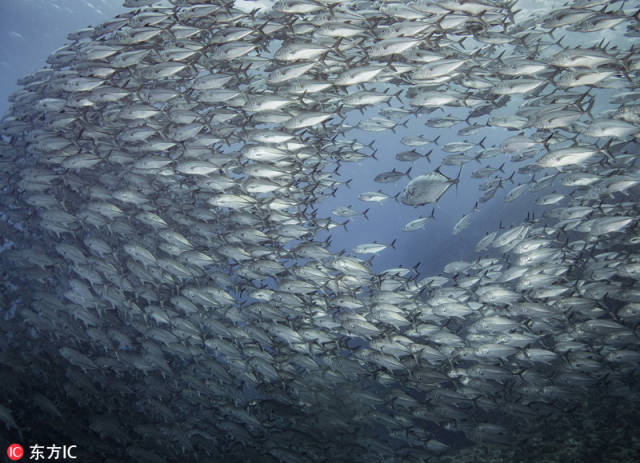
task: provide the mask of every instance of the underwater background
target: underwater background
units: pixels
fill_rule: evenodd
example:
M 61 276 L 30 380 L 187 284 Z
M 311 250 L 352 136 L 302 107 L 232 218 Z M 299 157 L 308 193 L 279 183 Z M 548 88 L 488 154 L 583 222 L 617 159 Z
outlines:
M 340 2 L 330 1 L 243 2 L 26 0 L 0 3 L 0 164 L 0 250 L 2 310 L 0 345 L 0 435 L 4 444 L 36 445 L 77 445 L 78 461 L 496 461 L 638 462 L 639 266 L 638 201 L 639 72 L 638 1 L 492 1 Z

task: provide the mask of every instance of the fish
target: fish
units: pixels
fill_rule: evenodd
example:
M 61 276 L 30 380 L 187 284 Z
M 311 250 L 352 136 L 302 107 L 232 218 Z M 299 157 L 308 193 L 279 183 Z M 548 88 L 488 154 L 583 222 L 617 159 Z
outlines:
M 429 140 L 423 136 L 404 136 L 401 140 L 402 144 L 410 147 L 423 146 L 432 143 L 436 144 L 439 136 L 432 140 Z
M 410 178 L 410 174 L 412 167 L 409 167 L 404 173 L 395 170 L 395 168 L 391 171 L 384 172 L 377 175 L 374 179 L 375 182 L 380 183 L 394 183 L 404 176 L 406 176 Z
M 419 230 L 424 229 L 424 227 L 429 220 L 434 218 L 435 210 L 432 210 L 431 216 L 427 217 L 421 217 L 412 220 L 407 223 L 403 226 L 402 230 L 406 232 L 410 232 Z
M 409 151 L 404 151 L 396 154 L 395 158 L 400 161 L 407 162 L 411 162 L 415 161 L 424 157 L 428 159 L 432 151 L 427 152 L 429 153 L 421 154 L 414 150 Z
M 377 254 L 385 249 L 389 246 L 395 249 L 395 244 L 396 240 L 393 240 L 388 246 L 383 244 L 377 243 L 367 243 L 358 245 L 353 248 L 353 252 L 357 254 Z
M 393 197 L 392 196 L 386 194 L 380 191 L 376 192 L 364 192 L 359 194 L 358 197 L 361 200 L 367 202 L 374 202 L 381 203 L 386 200 Z M 396 194 L 393 198 L 397 198 Z
M 464 152 L 477 146 L 475 143 L 465 142 L 451 142 L 446 144 L 442 148 L 442 150 L 449 153 L 457 153 Z M 483 143 L 484 139 L 477 143 L 484 148 Z
M 521 196 L 528 190 L 530 189 L 530 185 L 525 183 L 526 184 L 522 184 L 518 185 L 510 190 L 505 196 L 505 201 L 509 202 L 515 200 Z
M 457 178 L 453 179 L 447 177 L 437 169 L 434 171 L 418 176 L 406 185 L 402 191 L 400 199 L 403 204 L 414 206 L 419 206 L 431 203 L 437 203 L 440 198 L 446 193 L 451 186 L 456 185 L 459 181 L 460 171 Z
M 473 215 L 478 209 L 478 203 L 476 203 L 472 211 L 462 216 L 462 217 L 454 226 L 452 231 L 453 235 L 457 235 L 460 233 L 470 225 Z
M 41 68 L 21 78 L 0 125 L 0 216 L 3 314 L 0 359 L 3 381 L 0 425 L 10 441 L 21 442 L 25 428 L 41 442 L 72 442 L 86 461 L 178 461 L 188 455 L 218 461 L 428 461 L 522 460 L 524 455 L 560 455 L 575 460 L 596 445 L 599 453 L 621 459 L 620 441 L 630 453 L 637 450 L 638 303 L 638 132 L 638 16 L 635 2 L 555 1 L 532 8 L 529 1 L 461 0 L 394 2 L 300 0 L 220 2 L 125 0 L 125 13 L 70 33 L 64 46 L 52 52 Z M 454 198 L 444 195 L 455 185 L 459 204 L 475 204 L 466 214 L 456 212 Z M 353 205 L 355 200 L 377 203 L 375 216 Z M 410 208 L 430 205 L 432 212 L 409 215 Z M 443 174 L 444 166 L 461 166 L 456 177 Z M 447 220 L 455 224 L 450 237 L 440 232 Z M 382 238 L 382 226 L 397 238 Z M 377 192 L 370 183 L 390 184 Z
M 361 215 L 367 218 L 367 212 L 370 210 L 368 209 L 363 210 L 365 211 L 359 212 L 353 209 L 349 206 L 343 207 L 336 208 L 332 210 L 332 214 L 337 216 L 350 218 L 351 217 L 357 216 Z
M 579 165 L 597 156 L 600 157 L 601 155 L 599 150 L 590 146 L 577 146 L 555 150 L 549 152 L 539 159 L 538 164 L 539 166 L 560 169 L 567 166 L 575 165 Z

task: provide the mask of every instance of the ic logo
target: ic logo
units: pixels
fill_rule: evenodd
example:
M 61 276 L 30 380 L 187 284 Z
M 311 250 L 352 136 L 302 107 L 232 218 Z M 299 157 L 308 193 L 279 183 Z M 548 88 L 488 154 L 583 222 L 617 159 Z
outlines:
M 24 455 L 24 451 L 21 445 L 17 444 L 12 444 L 8 447 L 7 452 L 7 454 L 10 459 L 16 461 L 16 460 L 20 460 L 23 456 Z

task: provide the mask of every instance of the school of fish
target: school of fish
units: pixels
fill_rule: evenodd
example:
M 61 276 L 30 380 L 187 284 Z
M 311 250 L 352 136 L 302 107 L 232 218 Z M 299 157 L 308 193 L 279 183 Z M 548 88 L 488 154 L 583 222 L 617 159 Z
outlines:
M 49 435 L 61 442 L 79 442 L 86 461 L 365 462 L 463 461 L 464 449 L 510 448 L 575 409 L 591 395 L 637 399 L 640 358 L 640 253 L 639 212 L 640 62 L 638 1 L 575 0 L 538 13 L 521 11 L 518 0 L 440 0 L 390 1 L 286 0 L 250 12 L 224 0 L 125 0 L 129 11 L 97 26 L 70 33 L 66 45 L 49 56 L 47 66 L 21 79 L 0 126 L 0 194 L 2 326 L 0 330 L 0 434 L 11 440 Z M 379 239 L 374 229 L 356 247 L 335 252 L 334 236 L 385 207 L 414 210 L 416 219 L 396 225 L 399 240 L 409 232 L 427 237 L 429 224 L 440 217 L 439 201 L 467 182 L 477 182 L 475 207 L 458 221 L 451 233 L 462 236 L 488 202 L 517 201 L 529 195 L 543 211 L 509 227 L 499 223 L 476 244 L 475 255 L 448 263 L 438 275 L 422 275 L 415 263 L 374 272 L 371 260 L 399 245 Z M 339 172 L 396 158 L 394 166 L 370 176 L 379 191 L 356 191 L 359 203 L 345 204 L 323 216 L 318 207 L 352 186 Z M 387 152 L 362 139 L 363 133 L 398 135 L 397 152 Z M 420 123 L 422 132 L 407 134 L 407 125 Z

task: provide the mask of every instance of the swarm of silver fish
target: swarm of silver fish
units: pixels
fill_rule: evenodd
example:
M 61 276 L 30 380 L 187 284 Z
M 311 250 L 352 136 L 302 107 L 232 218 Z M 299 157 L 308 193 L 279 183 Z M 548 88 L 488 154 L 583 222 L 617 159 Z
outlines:
M 36 440 L 32 416 L 67 422 L 68 434 L 52 425 L 50 435 L 72 443 L 81 431 L 85 461 L 127 461 L 418 462 L 455 455 L 462 446 L 517 446 L 531 430 L 550 425 L 595 392 L 621 398 L 637 393 L 640 314 L 637 139 L 640 133 L 640 50 L 630 45 L 639 34 L 638 2 L 577 1 L 543 14 L 525 16 L 516 0 L 421 0 L 406 2 L 311 0 L 278 1 L 272 8 L 247 13 L 228 2 L 173 0 L 169 3 L 126 0 L 132 11 L 99 25 L 69 34 L 69 43 L 48 57 L 48 66 L 22 79 L 11 109 L 0 124 L 3 323 L 0 350 L 3 392 L 0 402 L 0 431 Z M 395 252 L 373 233 L 353 250 L 334 251 L 331 236 L 377 212 L 363 203 L 378 202 L 416 211 L 416 219 L 396 229 L 417 232 L 439 216 L 438 202 L 466 182 L 479 182 L 475 207 L 454 226 L 454 235 L 463 232 L 499 190 L 507 202 L 532 193 L 545 214 L 488 233 L 476 246 L 477 255 L 450 262 L 438 276 L 420 275 L 414 263 L 374 272 L 370 255 Z M 384 188 L 377 192 L 357 192 L 362 203 L 335 208 L 331 218 L 317 212 L 325 199 L 339 196 L 346 183 L 340 175 L 352 162 L 372 165 L 395 154 L 398 165 L 371 178 Z M 363 143 L 363 132 L 402 135 L 397 154 L 377 152 L 375 143 Z M 444 144 L 437 137 L 457 126 L 458 139 Z M 423 125 L 425 134 L 406 135 L 407 125 Z M 615 46 L 602 39 L 604 31 L 624 40 Z

